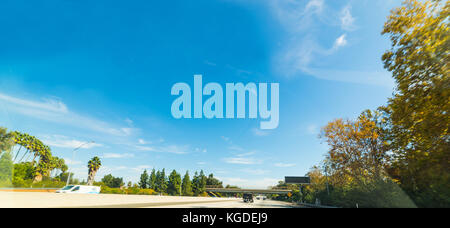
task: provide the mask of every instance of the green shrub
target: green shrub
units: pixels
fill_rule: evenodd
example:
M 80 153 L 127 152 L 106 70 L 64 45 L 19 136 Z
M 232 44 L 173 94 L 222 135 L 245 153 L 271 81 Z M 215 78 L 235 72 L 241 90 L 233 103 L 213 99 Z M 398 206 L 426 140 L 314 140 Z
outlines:
M 102 183 L 96 183 L 101 186 L 101 193 L 104 194 L 120 194 L 139 195 L 160 195 L 152 189 L 141 189 L 137 187 L 131 187 L 127 189 L 113 188 L 111 188 L 107 186 Z
M 44 180 L 40 182 L 33 183 L 33 180 L 30 179 L 24 180 L 20 178 L 16 177 L 14 177 L 13 180 L 13 187 L 18 188 L 61 188 L 65 186 L 66 184 L 67 183 L 58 180 L 48 179 L 49 180 Z

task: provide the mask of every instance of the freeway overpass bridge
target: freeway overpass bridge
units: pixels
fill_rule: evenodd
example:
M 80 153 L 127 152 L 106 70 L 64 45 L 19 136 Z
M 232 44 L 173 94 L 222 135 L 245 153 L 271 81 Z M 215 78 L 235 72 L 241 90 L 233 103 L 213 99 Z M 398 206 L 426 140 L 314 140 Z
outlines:
M 242 193 L 263 194 L 289 194 L 293 192 L 291 190 L 275 188 L 267 189 L 250 189 L 228 188 L 219 188 L 219 186 L 215 185 L 208 185 L 210 186 L 206 186 L 206 192 L 211 193 L 224 193 Z M 299 184 L 300 186 L 300 192 L 301 190 L 301 186 L 305 184 L 309 184 L 310 182 L 310 177 L 306 176 L 307 177 L 295 176 L 286 176 L 285 179 L 285 183 L 294 184 Z
M 219 193 L 244 193 L 263 194 L 288 194 L 292 192 L 291 190 L 279 189 L 248 189 L 228 188 L 206 188 L 207 193 L 208 192 Z

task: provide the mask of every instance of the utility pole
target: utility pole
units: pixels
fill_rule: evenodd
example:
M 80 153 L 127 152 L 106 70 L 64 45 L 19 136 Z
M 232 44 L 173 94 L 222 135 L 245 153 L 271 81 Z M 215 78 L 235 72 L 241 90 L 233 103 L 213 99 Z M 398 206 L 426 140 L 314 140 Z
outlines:
M 299 199 L 300 203 L 303 203 L 303 195 L 302 188 L 302 184 L 299 184 L 299 194 L 300 198 Z
M 327 191 L 328 197 L 330 194 L 329 189 L 328 178 L 327 171 L 327 167 L 325 164 L 325 168 L 326 182 Z

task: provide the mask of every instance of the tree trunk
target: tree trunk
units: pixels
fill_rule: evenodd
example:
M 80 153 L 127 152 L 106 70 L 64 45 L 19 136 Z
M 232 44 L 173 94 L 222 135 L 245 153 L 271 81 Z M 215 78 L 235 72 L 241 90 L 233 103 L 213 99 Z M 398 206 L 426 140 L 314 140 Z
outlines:
M 88 176 L 88 180 L 87 185 L 91 186 L 93 185 L 96 172 L 94 171 L 92 172 L 90 172 Z
M 22 162 L 23 158 L 27 155 L 28 152 L 29 154 L 29 150 L 25 151 L 24 155 L 22 157 L 18 162 L 18 163 Z
M 21 144 L 17 152 L 13 161 L 14 162 L 15 162 L 18 156 L 19 155 L 22 148 L 22 146 Z
M 41 182 L 43 177 L 42 176 L 39 172 L 34 178 L 33 181 L 33 183 L 40 182 Z

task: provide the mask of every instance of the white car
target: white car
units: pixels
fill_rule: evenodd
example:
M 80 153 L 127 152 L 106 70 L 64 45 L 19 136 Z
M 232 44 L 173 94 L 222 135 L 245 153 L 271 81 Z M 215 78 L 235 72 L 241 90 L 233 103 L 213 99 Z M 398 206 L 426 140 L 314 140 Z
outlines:
M 266 200 L 266 196 L 262 195 L 258 195 L 256 198 L 258 200 Z
M 101 189 L 99 186 L 93 186 L 75 185 L 69 185 L 56 191 L 56 193 L 61 193 L 80 194 L 99 194 Z

